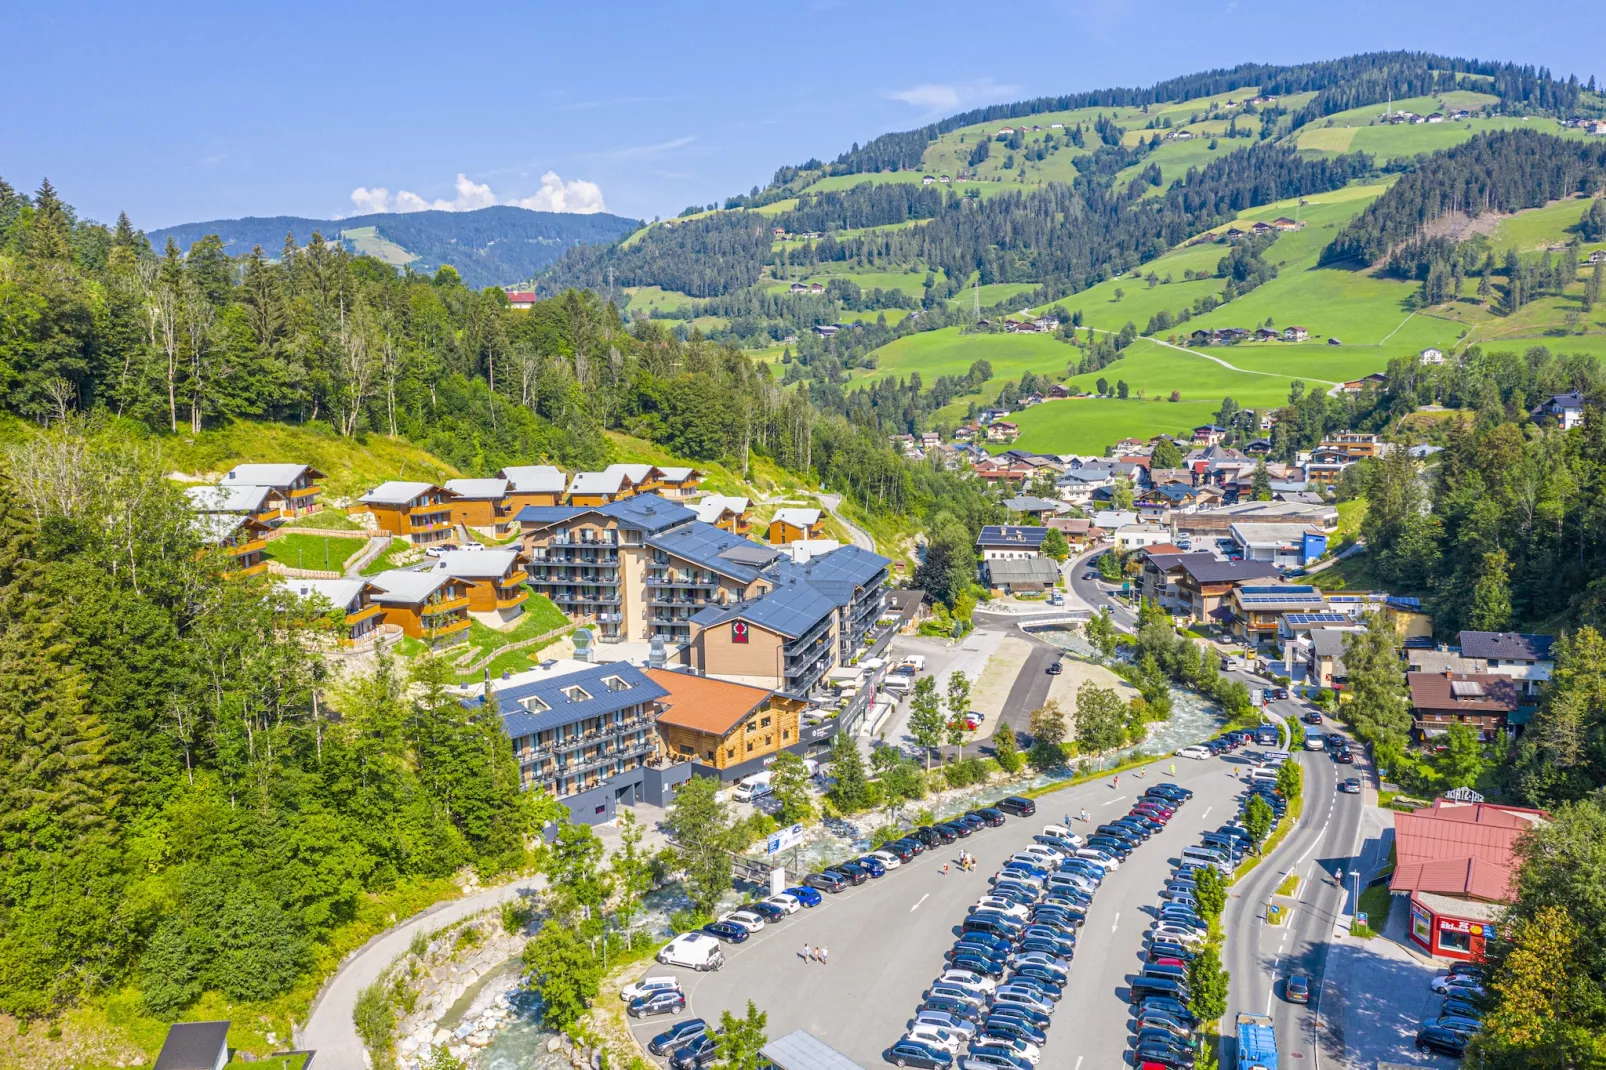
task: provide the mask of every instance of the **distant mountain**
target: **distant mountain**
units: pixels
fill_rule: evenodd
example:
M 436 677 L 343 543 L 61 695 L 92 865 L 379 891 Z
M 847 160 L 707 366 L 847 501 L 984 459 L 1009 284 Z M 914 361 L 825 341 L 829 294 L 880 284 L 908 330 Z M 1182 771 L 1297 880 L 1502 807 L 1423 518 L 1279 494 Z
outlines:
M 218 234 L 230 254 L 240 256 L 259 244 L 269 256 L 278 257 L 287 233 L 303 245 L 315 231 L 355 252 L 372 255 L 396 267 L 409 266 L 420 273 L 431 273 L 444 263 L 452 265 L 472 288 L 519 283 L 534 277 L 574 245 L 613 242 L 642 226 L 639 221 L 609 214 L 549 213 L 508 206 L 496 206 L 465 212 L 380 213 L 335 220 L 284 216 L 218 220 L 178 225 L 150 232 L 149 239 L 159 251 L 170 236 L 182 250 L 205 235 Z

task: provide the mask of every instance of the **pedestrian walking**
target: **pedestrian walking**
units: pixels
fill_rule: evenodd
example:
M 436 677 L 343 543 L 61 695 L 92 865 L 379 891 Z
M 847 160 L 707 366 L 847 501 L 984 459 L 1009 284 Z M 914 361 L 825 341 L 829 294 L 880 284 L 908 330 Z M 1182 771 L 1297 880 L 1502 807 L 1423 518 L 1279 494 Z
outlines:
M 1117 774 L 1113 779 L 1112 785 L 1112 789 L 1118 790 L 1119 784 L 1119 775 Z
M 945 862 L 942 867 L 941 872 L 942 875 L 946 876 L 949 870 L 949 863 Z
M 1064 826 L 1068 829 L 1072 826 L 1072 819 L 1068 813 L 1064 815 L 1063 822 Z
M 814 953 L 812 947 L 807 942 L 803 946 L 803 958 L 806 963 L 812 961 Z
M 1090 823 L 1090 817 L 1087 811 L 1083 808 L 1080 813 L 1080 818 L 1083 823 Z
M 819 949 L 819 960 L 822 965 L 827 964 L 828 956 L 828 950 L 823 945 Z
M 1171 762 L 1169 768 L 1169 775 L 1174 776 L 1175 774 L 1175 763 Z

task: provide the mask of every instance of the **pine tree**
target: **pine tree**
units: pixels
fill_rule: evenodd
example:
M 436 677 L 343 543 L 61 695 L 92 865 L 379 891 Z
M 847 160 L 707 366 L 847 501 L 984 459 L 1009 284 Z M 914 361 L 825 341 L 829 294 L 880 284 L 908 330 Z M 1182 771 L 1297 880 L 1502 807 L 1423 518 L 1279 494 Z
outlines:
M 868 801 L 870 792 L 863 756 L 855 740 L 845 733 L 839 733 L 834 739 L 830 755 L 831 775 L 835 782 L 831 790 L 831 795 L 839 807 L 846 812 L 855 812 L 864 808 Z
M 1472 603 L 1467 620 L 1469 629 L 1481 631 L 1502 631 L 1510 625 L 1512 617 L 1509 558 L 1504 549 L 1484 554 L 1479 567 L 1472 594 Z
M 29 254 L 40 261 L 68 262 L 71 258 L 70 240 L 72 224 L 67 208 L 59 198 L 47 177 L 42 183 L 34 198 L 34 213 L 26 243 Z
M 1585 312 L 1591 311 L 1596 303 L 1600 300 L 1603 280 L 1603 270 L 1606 270 L 1606 260 L 1598 260 L 1594 265 L 1590 274 L 1586 281 L 1582 298 L 1582 307 Z

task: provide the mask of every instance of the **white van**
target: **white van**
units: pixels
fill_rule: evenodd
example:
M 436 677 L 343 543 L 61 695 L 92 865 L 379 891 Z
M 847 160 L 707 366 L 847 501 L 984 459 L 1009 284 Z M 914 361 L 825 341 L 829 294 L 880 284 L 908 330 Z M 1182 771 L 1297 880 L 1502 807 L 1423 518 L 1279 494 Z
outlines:
M 1042 829 L 1041 836 L 1051 838 L 1074 848 L 1081 846 L 1084 841 L 1081 837 L 1060 825 L 1045 825 Z
M 1248 781 L 1251 785 L 1258 784 L 1276 784 L 1278 780 L 1278 772 L 1276 767 L 1263 767 L 1254 770 L 1249 774 Z
M 1191 846 L 1181 851 L 1181 859 L 1185 862 L 1201 863 L 1211 865 L 1223 872 L 1230 872 L 1228 865 L 1228 860 L 1224 854 L 1212 848 L 1201 846 Z
M 750 802 L 763 796 L 771 794 L 771 773 L 768 769 L 759 773 L 753 774 L 739 781 L 734 789 L 733 798 L 739 802 Z
M 677 936 L 658 952 L 657 961 L 662 964 L 685 967 L 704 972 L 718 969 L 726 963 L 718 940 L 709 934 L 698 932 L 693 932 Z
M 906 695 L 913 689 L 914 681 L 912 677 L 896 674 L 889 674 L 880 684 L 882 689 L 900 696 Z
M 926 660 L 925 655 L 907 655 L 901 659 L 900 664 L 912 667 L 918 672 L 924 671 Z

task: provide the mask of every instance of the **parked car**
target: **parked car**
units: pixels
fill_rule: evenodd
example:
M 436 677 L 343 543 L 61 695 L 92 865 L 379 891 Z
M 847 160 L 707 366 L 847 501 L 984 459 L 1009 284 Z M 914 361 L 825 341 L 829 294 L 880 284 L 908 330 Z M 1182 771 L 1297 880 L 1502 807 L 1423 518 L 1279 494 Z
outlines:
M 749 937 L 749 930 L 744 926 L 734 922 L 726 921 L 717 921 L 703 926 L 703 931 L 721 940 L 732 943 L 738 943 L 745 942 Z
M 867 860 L 873 860 L 882 866 L 884 872 L 892 869 L 899 868 L 905 859 L 897 852 L 883 848 L 877 850 L 866 856 Z
M 987 1037 L 1006 1037 L 1024 1040 L 1041 1047 L 1046 1041 L 1046 1033 L 1025 1019 L 1004 1015 L 989 1015 L 984 1021 L 982 1027 Z
M 955 820 L 940 823 L 937 827 L 943 829 L 953 832 L 957 838 L 968 838 L 973 834 L 974 830 L 970 825 L 962 821 Z
M 763 901 L 776 907 L 786 914 L 797 913 L 803 906 L 801 898 L 792 892 L 783 892 L 769 897 Z
M 819 891 L 811 886 L 796 886 L 785 889 L 784 894 L 793 897 L 804 907 L 810 908 L 818 906 L 822 901 L 822 897 Z
M 639 1018 L 660 1014 L 680 1014 L 687 1004 L 684 994 L 677 989 L 662 990 L 643 995 L 631 1001 L 626 1012 L 632 1017 Z
M 986 822 L 977 811 L 972 811 L 951 820 L 955 822 L 962 822 L 969 826 L 974 830 L 978 830 L 987 826 Z
M 886 1060 L 899 1067 L 915 1066 L 929 1070 L 946 1070 L 953 1065 L 954 1055 L 950 1052 L 914 1038 L 906 1038 L 893 1044 L 885 1054 Z
M 844 862 L 837 865 L 828 867 L 824 872 L 837 874 L 856 887 L 868 882 L 870 878 L 870 873 L 853 862 Z
M 1415 1041 L 1418 1051 L 1429 1054 L 1440 1053 L 1459 1058 L 1464 1055 L 1469 1039 L 1468 1035 L 1433 1023 L 1419 1029 Z
M 971 812 L 982 819 L 988 827 L 996 827 L 1004 825 L 1006 820 L 1004 813 L 996 807 L 984 807 Z
M 675 1051 L 670 1059 L 670 1067 L 674 1070 L 703 1070 L 714 1062 L 716 1049 L 712 1033 L 705 1033 L 694 1040 Z
M 645 977 L 622 988 L 621 999 L 627 1002 L 661 991 L 681 991 L 681 985 L 678 978 L 671 976 L 661 976 L 657 977 Z
M 952 1054 L 956 1053 L 961 1045 L 967 1041 L 969 1036 L 934 1025 L 917 1022 L 910 1027 L 903 1040 L 916 1042 Z
M 850 886 L 850 881 L 844 876 L 829 870 L 811 874 L 804 878 L 805 885 L 812 889 L 817 889 L 835 894 L 840 892 Z
M 1182 1046 L 1152 1041 L 1139 1044 L 1133 1053 L 1134 1065 L 1141 1068 L 1145 1066 L 1157 1066 L 1172 1070 L 1190 1070 L 1195 1064 L 1195 1056 L 1191 1050 Z
M 879 859 L 870 854 L 854 860 L 852 864 L 868 872 L 871 878 L 878 878 L 884 876 L 889 868 Z M 894 865 L 898 864 L 894 858 Z
M 1461 997 L 1452 995 L 1446 998 L 1440 1010 L 1441 1017 L 1446 1016 L 1451 1016 L 1481 1021 L 1485 1012 L 1483 1006 Z
M 954 968 L 995 980 L 1003 975 L 1006 963 L 1001 959 L 986 957 L 976 951 L 965 950 L 954 953 L 949 960 L 949 965 Z
M 919 1010 L 911 1024 L 911 1028 L 917 1025 L 930 1025 L 966 1037 L 975 1036 L 978 1027 L 976 1023 L 941 1011 L 927 1010 Z
M 1197 760 L 1203 760 L 1211 757 L 1211 752 L 1207 747 L 1199 745 L 1192 745 L 1182 747 L 1175 751 L 1175 756 L 1189 758 Z
M 732 922 L 740 925 L 745 928 L 752 934 L 762 930 L 765 926 L 765 922 L 762 916 L 755 912 L 744 909 L 722 915 L 718 920 L 724 922 Z
M 963 1021 L 978 1023 L 982 1020 L 984 1013 L 981 1007 L 970 1001 L 939 996 L 928 996 L 917 1009 L 917 1015 L 932 1013 L 942 1013 Z
M 1037 807 L 1034 801 L 1020 796 L 1010 796 L 995 804 L 996 809 L 1018 817 L 1035 815 Z
M 648 1049 L 651 1054 L 662 1056 L 670 1055 L 705 1036 L 708 1031 L 708 1024 L 703 1018 L 691 1018 L 677 1023 L 666 1030 L 654 1036 L 648 1043 Z

